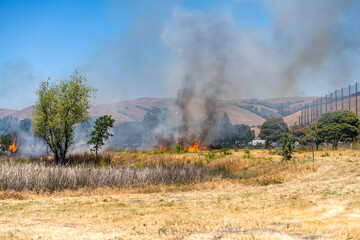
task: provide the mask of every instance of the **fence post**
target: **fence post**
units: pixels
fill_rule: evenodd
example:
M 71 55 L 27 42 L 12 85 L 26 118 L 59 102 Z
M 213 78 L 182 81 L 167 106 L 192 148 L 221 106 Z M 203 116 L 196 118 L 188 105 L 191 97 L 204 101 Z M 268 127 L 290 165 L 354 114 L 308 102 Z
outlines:
M 312 109 L 312 122 L 311 122 L 312 124 L 315 120 L 315 100 L 313 100 Z
M 317 98 L 316 101 L 316 116 L 315 121 L 317 121 L 319 117 L 319 98 Z
M 304 109 L 302 106 L 301 115 L 301 126 L 303 126 L 304 113 Z
M 356 114 L 358 117 L 358 100 L 357 102 L 358 98 L 357 83 L 355 85 L 355 96 L 356 100 L 355 98 L 356 102 L 355 100 L 356 104 L 355 103 L 356 106 Z
M 312 122 L 313 116 L 313 103 L 310 103 L 310 119 L 309 126 Z
M 327 112 L 327 99 L 328 95 L 326 93 L 325 98 L 325 112 Z
M 333 110 L 332 97 L 332 91 L 330 94 L 330 99 L 331 111 Z
M 335 110 L 337 111 L 338 110 L 337 107 L 337 90 L 335 90 Z
M 323 103 L 322 105 L 323 100 L 322 102 L 323 97 L 320 97 L 320 118 L 322 116 L 323 112 Z
M 349 85 L 349 109 L 351 112 L 351 85 Z

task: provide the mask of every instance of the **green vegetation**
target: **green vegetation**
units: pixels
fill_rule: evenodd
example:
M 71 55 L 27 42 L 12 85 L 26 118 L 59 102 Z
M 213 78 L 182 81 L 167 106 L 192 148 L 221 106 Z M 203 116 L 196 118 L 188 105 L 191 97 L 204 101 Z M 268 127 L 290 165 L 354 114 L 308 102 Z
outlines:
M 110 128 L 112 128 L 115 121 L 115 120 L 111 118 L 111 114 L 109 117 L 107 114 L 96 119 L 94 129 L 91 133 L 90 135 L 91 139 L 87 142 L 89 145 L 93 145 L 92 151 L 96 151 L 95 152 L 96 157 L 98 154 L 98 150 L 105 144 L 104 142 L 110 137 L 114 135 L 110 133 L 109 132 Z
M 322 115 L 322 117 L 318 120 L 316 128 L 317 134 L 321 141 L 333 144 L 333 148 L 337 149 L 339 141 L 347 142 L 351 142 L 355 140 L 358 135 L 358 129 L 360 122 L 359 118 L 357 117 L 355 113 L 348 110 L 342 110 L 340 111 L 328 112 Z
M 254 139 L 255 135 L 254 131 L 252 131 L 250 127 L 244 124 L 240 124 L 232 125 L 228 116 L 225 112 L 223 116 L 219 122 L 219 117 L 218 113 L 214 110 L 209 116 L 204 126 L 204 132 L 208 132 L 207 137 L 210 141 L 209 143 L 212 148 L 218 148 L 216 149 L 225 148 L 235 147 L 242 146 L 246 146 L 250 141 Z
M 288 130 L 288 126 L 287 125 L 282 118 L 271 118 L 267 120 L 261 125 L 259 137 L 265 140 L 266 142 L 266 148 L 267 148 L 274 142 L 275 142 L 279 141 L 283 132 Z
M 70 146 L 73 142 L 75 125 L 83 122 L 89 118 L 90 99 L 95 91 L 94 89 L 86 85 L 86 79 L 76 72 L 72 75 L 71 75 L 69 80 L 60 81 L 58 84 L 47 81 L 42 82 L 36 93 L 38 98 L 34 106 L 32 127 L 35 135 L 43 140 L 52 152 L 54 156 L 54 162 L 57 164 L 65 164 L 65 158 Z
M 294 145 L 291 133 L 288 131 L 284 131 L 286 132 L 283 132 L 280 142 L 280 143 L 282 147 L 282 152 L 283 160 L 286 161 L 290 160 L 292 158 L 292 154 L 294 149 Z
M 3 153 L 8 150 L 11 144 L 11 142 L 10 135 L 4 135 L 0 136 L 0 154 Z

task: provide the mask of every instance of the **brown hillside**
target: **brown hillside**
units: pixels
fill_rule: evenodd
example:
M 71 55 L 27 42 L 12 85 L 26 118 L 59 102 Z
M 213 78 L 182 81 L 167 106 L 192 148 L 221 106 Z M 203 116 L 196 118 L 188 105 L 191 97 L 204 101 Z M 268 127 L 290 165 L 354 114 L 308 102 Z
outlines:
M 291 125 L 298 121 L 298 110 L 304 105 L 311 102 L 316 97 L 288 97 L 286 98 L 262 99 L 250 99 L 222 101 L 218 101 L 217 105 L 219 114 L 221 117 L 225 112 L 229 115 L 230 121 L 234 124 L 245 124 L 254 127 L 262 124 L 267 119 L 271 117 L 283 117 L 288 124 Z M 112 115 L 114 119 L 118 122 L 137 121 L 141 121 L 146 113 L 149 112 L 159 115 L 157 116 L 164 115 L 171 119 L 175 118 L 176 112 L 175 99 L 171 98 L 138 98 L 136 99 L 119 101 L 95 106 L 90 109 L 91 116 L 100 116 L 105 114 Z M 32 114 L 32 106 L 21 110 L 0 109 L 0 118 L 7 116 L 12 116 L 21 120 L 27 118 L 31 118 Z

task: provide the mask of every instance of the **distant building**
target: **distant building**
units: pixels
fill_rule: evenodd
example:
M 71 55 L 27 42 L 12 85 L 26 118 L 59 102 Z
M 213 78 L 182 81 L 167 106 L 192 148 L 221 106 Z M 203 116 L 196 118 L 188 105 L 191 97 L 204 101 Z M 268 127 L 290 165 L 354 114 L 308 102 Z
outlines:
M 250 142 L 250 145 L 255 146 L 265 146 L 265 140 L 259 139 L 260 138 L 256 138 Z

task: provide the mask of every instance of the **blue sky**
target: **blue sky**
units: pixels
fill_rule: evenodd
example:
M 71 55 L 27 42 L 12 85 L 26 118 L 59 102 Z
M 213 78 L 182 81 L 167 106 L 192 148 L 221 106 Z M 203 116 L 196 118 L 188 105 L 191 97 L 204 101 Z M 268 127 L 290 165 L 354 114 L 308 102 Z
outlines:
M 268 17 L 264 8 L 260 3 L 242 3 L 218 1 L 170 1 L 171 4 L 166 1 L 72 1 L 38 1 L 25 1 L 11 0 L 7 1 L 1 0 L 0 5 L 0 62 L 28 61 L 36 68 L 41 69 L 43 73 L 51 76 L 56 75 L 66 68 L 73 68 L 77 65 L 81 64 L 92 54 L 96 53 L 102 41 L 115 37 L 119 37 L 136 22 L 138 17 L 143 17 L 142 12 L 147 12 L 146 8 L 153 8 L 153 4 L 164 5 L 160 13 L 162 20 L 168 19 L 173 7 L 180 6 L 195 12 L 209 9 L 215 6 L 226 7 L 229 3 L 233 8 L 233 12 L 246 20 L 243 25 L 260 26 L 268 24 Z
M 205 14 L 216 19 L 219 14 L 225 19 L 229 16 L 239 32 L 244 32 L 250 34 L 261 35 L 263 45 L 271 45 L 273 41 L 272 25 L 273 15 L 268 5 L 261 1 L 232 0 L 224 1 L 207 0 L 203 1 L 187 0 L 167 1 L 163 0 L 155 1 L 126 0 L 110 1 L 72 1 L 68 0 L 36 1 L 0 0 L 0 108 L 10 108 L 19 109 L 33 104 L 35 100 L 34 92 L 41 81 L 49 77 L 55 80 L 67 78 L 76 69 L 89 78 L 89 82 L 99 89 L 99 96 L 95 103 L 100 103 L 145 96 L 156 97 L 168 97 L 174 95 L 176 91 L 169 92 L 162 88 L 165 79 L 159 80 L 171 54 L 168 46 L 164 45 L 163 32 L 168 23 L 172 21 L 174 11 L 178 9 L 189 14 Z M 142 78 L 148 78 L 149 82 L 144 82 L 147 86 L 139 87 Z M 302 94 L 315 94 L 305 89 Z M 137 68 L 138 64 L 145 67 Z M 101 64 L 105 65 L 96 69 Z

